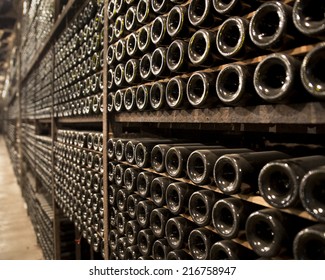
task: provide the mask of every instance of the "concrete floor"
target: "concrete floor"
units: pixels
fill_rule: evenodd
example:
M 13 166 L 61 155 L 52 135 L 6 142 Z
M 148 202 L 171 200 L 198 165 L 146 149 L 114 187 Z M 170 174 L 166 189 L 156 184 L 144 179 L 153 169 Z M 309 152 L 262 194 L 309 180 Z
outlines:
M 35 233 L 29 217 L 27 214 L 26 207 L 14 174 L 8 152 L 2 135 L 0 135 L 0 260 L 38 260 L 43 259 L 42 251 L 41 250 L 37 243 Z

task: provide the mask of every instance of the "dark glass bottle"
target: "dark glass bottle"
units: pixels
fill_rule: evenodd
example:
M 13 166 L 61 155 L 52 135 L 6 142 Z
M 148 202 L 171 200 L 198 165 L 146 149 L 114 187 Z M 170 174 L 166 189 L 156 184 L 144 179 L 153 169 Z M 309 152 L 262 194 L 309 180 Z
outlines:
M 149 86 L 141 84 L 138 88 L 137 88 L 135 96 L 136 106 L 139 111 L 145 111 L 149 106 Z
M 115 168 L 115 181 L 116 185 L 120 186 L 124 185 L 124 173 L 125 171 L 128 167 L 128 165 L 121 164 L 117 164 Z
M 151 70 L 151 53 L 146 53 L 140 60 L 140 75 L 142 79 L 147 81 L 152 80 L 154 76 Z
M 247 14 L 256 7 L 259 3 L 264 1 L 257 1 L 253 0 L 246 1 L 248 0 L 212 0 L 212 3 L 214 8 L 218 14 L 226 16 L 243 15 Z
M 167 66 L 171 72 L 181 73 L 186 72 L 188 72 L 192 66 L 189 62 L 187 50 L 188 50 L 188 44 L 186 41 L 178 39 L 178 40 L 173 41 L 169 46 L 167 50 Z
M 144 200 L 144 198 L 143 198 L 137 194 L 133 194 L 129 196 L 127 200 L 127 209 L 129 216 L 133 219 L 137 218 L 136 217 L 136 208 L 137 206 L 140 201 Z
M 291 99 L 300 100 L 304 97 L 301 93 L 301 82 L 299 78 L 299 74 L 301 63 L 301 61 L 296 58 L 289 55 L 275 53 L 268 56 L 258 64 L 255 70 L 253 80 L 255 89 L 258 95 L 267 102 L 276 103 L 284 103 Z
M 167 48 L 165 47 L 157 47 L 153 52 L 151 56 L 151 60 L 150 64 L 151 68 L 151 72 L 157 77 L 161 77 L 160 78 L 164 77 L 168 77 L 170 74 L 170 72 L 167 66 L 167 55 L 166 57 L 167 52 Z
M 218 98 L 215 92 L 214 86 L 216 78 L 216 75 L 212 73 L 196 72 L 192 74 L 188 81 L 186 91 L 188 100 L 191 105 L 196 108 L 214 107 L 218 101 Z
M 153 210 L 150 215 L 150 227 L 153 232 L 153 233 L 157 238 L 161 238 L 164 237 L 165 233 L 165 228 L 167 221 L 172 215 L 172 214 L 168 209 L 164 208 L 157 208 Z
M 222 197 L 221 195 L 209 190 L 199 190 L 201 191 L 197 191 L 192 194 L 189 200 L 189 207 L 188 205 L 190 215 L 195 223 L 200 226 L 205 226 L 211 224 L 212 209 L 216 201 Z
M 154 17 L 154 13 L 151 12 L 151 9 L 150 0 L 139 0 L 137 7 L 137 19 L 139 23 L 143 24 L 151 22 Z
M 137 181 L 137 190 L 140 196 L 145 197 L 143 198 L 150 197 L 150 187 L 153 179 L 156 177 L 155 174 L 151 173 L 152 172 L 143 171 L 138 174 Z
M 276 209 L 266 208 L 252 213 L 248 218 L 246 224 L 246 237 L 254 252 L 263 257 L 274 257 L 283 254 L 288 254 L 292 249 L 292 243 L 291 241 L 297 233 L 297 232 L 311 223 L 310 221 L 300 219 L 297 217 L 287 214 Z
M 130 167 L 126 169 L 124 173 L 124 184 L 127 190 L 131 191 L 135 191 L 137 187 L 137 179 L 139 172 L 139 170 L 135 168 Z
M 272 206 L 278 208 L 283 208 L 294 207 L 300 202 L 299 197 L 299 187 L 302 179 L 305 174 L 315 168 L 325 164 L 325 156 L 308 156 L 306 157 L 296 158 L 281 160 L 277 160 L 270 162 L 263 167 L 259 175 L 258 182 L 259 190 L 262 197 Z
M 325 234 L 324 236 L 325 228 L 325 224 L 317 224 L 306 228 L 302 230 L 295 236 L 293 244 L 293 252 L 295 260 L 325 260 Z
M 125 158 L 125 144 L 129 141 L 126 139 L 119 139 L 116 141 L 115 148 L 115 155 L 117 160 L 119 161 L 123 161 Z
M 125 258 L 123 259 L 128 260 L 137 260 L 141 255 L 138 245 L 133 245 L 128 247 L 127 247 L 125 251 Z
M 188 10 L 188 17 L 189 21 L 193 26 L 200 27 L 212 27 L 219 23 L 222 19 L 215 11 L 213 8 L 211 0 L 192 0 L 189 5 Z
M 190 233 L 196 226 L 194 223 L 183 217 L 173 217 L 168 220 L 165 227 L 165 235 L 168 242 L 172 249 L 179 249 L 184 248 L 188 240 L 188 237 Z
M 125 90 L 124 99 L 124 104 L 126 111 L 134 111 L 136 108 L 136 88 L 130 87 Z M 129 160 L 126 157 L 127 161 Z
M 250 37 L 253 43 L 260 48 L 275 51 L 286 49 L 292 45 L 296 39 L 295 36 L 297 33 L 293 27 L 292 16 L 292 7 L 279 1 L 268 1 L 259 7 L 250 21 L 249 30 Z
M 136 207 L 136 212 L 137 220 L 141 227 L 144 228 L 148 228 L 150 223 L 150 215 L 152 211 L 156 208 L 157 208 L 153 202 L 148 200 L 143 200 L 138 203 Z
M 166 192 L 166 204 L 168 209 L 175 215 L 179 215 L 179 214 L 187 212 L 189 199 L 193 192 L 194 192 L 198 189 L 194 187 L 196 186 L 191 185 L 181 182 L 176 182 L 178 183 L 173 183 L 168 186 Z
M 241 60 L 249 56 L 252 52 L 254 48 L 249 37 L 249 22 L 247 19 L 239 17 L 232 17 L 223 22 L 223 23 L 219 29 L 216 38 L 216 42 L 217 48 L 219 52 L 223 57 L 231 59 L 236 59 Z
M 118 190 L 116 196 L 116 201 L 117 207 L 119 211 L 126 211 L 127 209 L 127 199 L 130 194 L 132 194 L 132 191 L 123 188 L 123 189 Z
M 188 47 L 188 56 L 191 62 L 195 66 L 206 67 L 210 67 L 216 64 L 219 59 L 221 62 L 220 55 L 218 53 L 215 42 L 216 42 L 216 34 L 215 32 L 203 29 L 200 29 L 194 33 L 189 42 Z
M 178 77 L 174 77 L 168 81 L 166 88 L 166 101 L 168 105 L 171 109 L 184 109 L 188 107 L 189 107 L 189 103 L 186 97 L 186 87 L 187 79 L 185 78 Z
M 247 104 L 256 94 L 253 85 L 253 69 L 249 66 L 242 65 L 236 64 L 230 64 L 219 72 L 216 82 L 216 91 L 217 95 L 221 102 L 227 105 L 234 106 L 238 106 Z
M 137 243 L 137 238 L 138 234 L 141 229 L 141 227 L 137 221 L 135 220 L 131 220 L 129 221 L 128 221 L 125 227 L 125 234 L 127 238 L 129 246 L 138 244 Z
M 323 165 L 307 173 L 303 178 L 300 184 L 299 191 L 301 201 L 304 208 L 313 216 L 320 222 L 325 222 L 325 194 L 324 190 L 325 176 L 325 169 L 324 165 Z
M 138 46 L 138 37 L 137 33 L 132 33 L 127 37 L 126 42 L 126 49 L 128 56 L 132 57 L 137 58 L 141 56 L 141 53 Z
M 313 96 L 320 99 L 325 99 L 325 81 L 323 73 L 324 73 L 324 65 L 325 61 L 324 59 L 325 47 L 325 43 L 321 43 L 309 52 L 305 57 L 302 63 L 300 71 L 300 75 L 302 83 L 306 90 Z
M 137 30 L 137 29 L 139 26 L 139 22 L 138 22 L 136 14 L 137 10 L 136 6 L 130 6 L 126 12 L 125 17 L 125 26 L 126 30 L 131 31 Z
M 125 65 L 125 79 L 127 83 L 131 85 L 136 84 L 141 80 L 139 66 L 140 68 L 140 60 L 136 59 L 129 59 Z
M 204 149 L 200 149 L 192 152 L 188 158 L 187 163 L 187 174 L 191 181 L 197 184 L 201 185 L 210 183 L 213 176 L 213 170 L 215 163 L 219 157 L 226 154 L 233 153 L 240 153 L 251 152 L 251 150 L 242 148 L 243 149 L 210 149 L 212 150 Z
M 180 6 L 174 6 L 170 11 L 168 14 L 167 19 L 167 31 L 169 35 L 173 38 L 187 38 L 191 36 L 195 31 L 195 29 L 190 26 L 188 19 L 188 6 L 182 6 L 178 5 Z
M 254 152 L 239 154 L 230 154 L 222 156 L 218 159 L 215 165 L 214 170 L 214 179 L 217 186 L 222 192 L 226 194 L 245 193 L 252 192 L 256 191 L 257 187 L 257 183 L 258 175 L 263 166 L 267 163 L 274 160 L 281 159 L 285 159 L 290 157 L 282 152 L 272 151 L 266 151 L 264 152 Z
M 166 201 L 166 190 L 169 185 L 174 181 L 169 178 L 165 177 L 157 177 L 152 180 L 150 188 L 150 192 L 152 201 L 159 207 L 161 207 L 165 205 Z
M 130 219 L 128 213 L 126 212 L 118 212 L 115 219 L 116 221 L 116 227 L 120 234 L 123 235 L 125 234 L 125 228 L 127 223 Z
M 108 235 L 109 247 L 110 247 L 112 251 L 116 251 L 117 241 L 121 236 L 117 229 L 112 229 L 114 230 L 110 230 Z
M 205 228 L 198 228 L 193 230 L 192 230 L 190 234 L 189 233 L 188 243 L 189 249 L 193 258 L 193 259 L 200 260 L 208 260 L 210 257 L 210 249 L 213 244 L 220 239 L 218 236 L 211 231 Z
M 149 94 L 149 99 L 151 107 L 152 108 L 155 110 L 160 110 L 165 107 L 166 103 L 165 95 L 166 87 L 166 83 L 164 82 L 157 81 L 151 86 Z
M 164 14 L 168 12 L 172 6 L 171 2 L 168 0 L 151 0 L 151 4 L 152 10 L 156 13 L 160 14 Z
M 117 241 L 116 252 L 120 260 L 124 260 L 125 258 L 125 253 L 127 246 L 127 238 L 125 237 L 120 237 Z
M 218 200 L 214 205 L 212 211 L 212 223 L 214 227 L 217 231 L 220 236 L 224 239 L 233 239 L 239 236 L 244 233 L 246 221 L 250 213 L 258 210 L 258 206 L 254 204 L 250 204 L 245 202 L 237 198 L 230 197 Z
M 192 256 L 183 250 L 179 249 L 178 250 L 174 250 L 169 252 L 167 256 L 167 260 L 193 260 Z
M 256 259 L 256 255 L 252 251 L 241 245 L 230 240 L 221 240 L 223 241 L 219 241 L 212 245 L 210 252 L 210 259 L 213 260 L 243 260 Z
M 145 24 L 139 31 L 137 39 L 138 39 L 137 44 L 140 51 L 144 53 L 148 53 L 150 51 L 154 48 L 154 46 L 151 40 L 151 30 L 150 26 L 146 25 Z
M 152 254 L 154 259 L 157 260 L 166 260 L 168 254 L 172 249 L 168 244 L 167 240 L 164 237 L 163 239 L 159 239 L 154 242 L 152 250 Z
M 143 256 L 148 257 L 151 253 L 153 244 L 156 239 L 151 229 L 144 229 L 140 231 L 138 235 L 138 246 L 140 251 Z
M 294 24 L 296 28 L 302 33 L 308 36 L 315 37 L 322 39 L 325 39 L 325 25 L 324 20 L 325 18 L 324 13 L 325 9 L 325 5 L 324 1 L 320 0 L 308 1 L 310 0 L 298 0 L 294 3 L 292 15 Z
M 166 45 L 170 43 L 170 37 L 169 37 L 167 32 L 166 17 L 164 16 L 157 16 L 152 23 L 151 28 L 151 40 L 154 44 L 158 46 L 162 46 Z
M 111 183 L 108 187 L 108 200 L 109 204 L 113 206 L 114 205 L 116 205 L 116 195 L 118 191 L 121 187 L 120 187 L 116 185 L 111 185 Z

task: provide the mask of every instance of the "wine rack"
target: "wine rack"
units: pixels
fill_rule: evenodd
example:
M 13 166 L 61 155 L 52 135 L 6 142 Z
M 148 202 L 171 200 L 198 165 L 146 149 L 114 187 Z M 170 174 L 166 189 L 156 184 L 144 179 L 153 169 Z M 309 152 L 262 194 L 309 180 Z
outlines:
M 69 0 L 63 8 L 59 0 L 46 3 L 32 1 L 23 18 L 22 42 L 20 48 L 22 52 L 18 96 L 12 93 L 7 106 L 12 118 L 7 118 L 6 127 L 8 143 L 16 142 L 10 153 L 23 172 L 16 172 L 19 178 L 35 178 L 34 200 L 43 201 L 38 194 L 49 198 L 48 202 L 53 211 L 52 234 L 41 241 L 49 258 L 106 259 L 211 259 L 226 258 L 253 259 L 264 258 L 325 258 L 300 248 L 309 246 L 308 234 L 316 236 L 323 231 L 323 220 L 297 199 L 298 204 L 276 209 L 263 198 L 264 193 L 258 189 L 258 175 L 267 162 L 257 168 L 253 181 L 243 182 L 248 187 L 254 184 L 252 192 L 226 192 L 219 187 L 210 169 L 208 178 L 195 180 L 184 164 L 178 174 L 159 165 L 160 158 L 153 159 L 153 147 L 157 144 L 165 145 L 165 153 L 172 147 L 198 145 L 192 152 L 205 148 L 210 152 L 221 147 L 230 153 L 241 150 L 259 152 L 277 151 L 295 159 L 316 156 L 315 161 L 321 165 L 324 152 L 324 117 L 322 63 L 324 59 L 324 30 L 309 30 L 301 23 L 318 14 L 305 17 L 304 9 L 296 9 L 304 0 L 255 1 L 177 0 L 125 0 L 87 1 Z M 254 245 L 247 222 L 242 222 L 238 235 L 224 238 L 216 225 L 217 213 L 212 210 L 218 200 L 241 205 L 253 212 L 260 211 L 278 219 L 294 220 L 300 227 L 285 240 L 280 242 L 285 250 L 267 255 L 262 255 Z M 207 221 L 201 224 L 189 210 L 190 195 L 184 201 L 182 211 L 174 210 L 167 202 L 168 187 L 172 193 L 187 189 L 201 197 L 206 193 L 215 198 L 210 208 Z M 46 204 L 39 202 L 39 208 L 33 211 L 42 227 L 42 232 L 49 228 L 42 209 Z M 67 236 L 76 241 L 69 244 L 70 255 L 62 246 L 66 243 L 60 233 L 65 227 L 61 221 L 69 223 Z M 311 177 L 303 179 L 314 187 L 313 177 L 324 172 L 314 165 Z M 195 167 L 191 172 L 198 173 L 202 159 L 197 158 L 192 161 Z M 34 40 L 37 30 L 42 30 L 42 40 Z M 187 232 L 178 244 L 172 237 L 183 234 Z M 321 198 L 317 207 L 323 208 L 325 202 Z M 233 256 L 225 255 L 225 250 L 235 252 Z M 139 151 L 135 150 L 139 143 L 144 144 Z M 166 235 L 168 224 L 172 233 Z M 198 199 L 196 203 L 201 205 L 204 199 Z M 149 146 L 148 139 L 156 139 Z M 95 139 L 97 144 L 88 146 Z M 308 167 L 302 174 L 309 172 Z M 323 8 L 323 3 L 316 1 Z

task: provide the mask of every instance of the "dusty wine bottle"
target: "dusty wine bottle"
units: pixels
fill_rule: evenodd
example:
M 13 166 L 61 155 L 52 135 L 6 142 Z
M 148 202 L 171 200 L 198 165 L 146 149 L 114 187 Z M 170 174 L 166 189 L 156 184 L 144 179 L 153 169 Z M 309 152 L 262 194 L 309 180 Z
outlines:
M 302 230 L 295 236 L 293 244 L 293 252 L 295 260 L 325 260 L 325 239 L 324 235 L 325 229 L 325 224 L 317 224 L 306 228 Z
M 139 111 L 145 111 L 149 106 L 149 90 L 150 90 L 149 86 L 141 84 L 137 89 L 136 92 L 135 96 L 136 106 Z
M 299 100 L 303 98 L 303 93 L 301 93 L 301 82 L 299 78 L 299 74 L 301 63 L 301 61 L 296 58 L 289 55 L 278 53 L 270 54 L 258 64 L 255 70 L 253 80 L 255 89 L 258 95 L 267 102 L 276 103 L 283 103 L 294 98 Z M 294 94 L 300 94 L 297 96 Z
M 325 42 L 318 45 L 307 54 L 304 59 L 301 66 L 300 73 L 301 80 L 306 90 L 313 96 L 317 98 L 324 99 L 325 97 L 325 80 L 323 75 L 324 71 L 324 62 L 325 46 Z
M 221 102 L 227 105 L 233 106 L 244 105 L 248 103 L 254 96 L 256 94 L 253 85 L 253 79 L 252 70 L 250 66 L 246 66 L 237 64 L 229 64 L 219 72 L 216 82 L 216 91 L 217 95 Z
M 212 223 L 214 227 L 217 231 L 220 236 L 224 239 L 233 239 L 235 238 L 244 232 L 245 228 L 246 221 L 250 213 L 258 210 L 258 206 L 253 204 L 249 204 L 237 198 L 230 197 L 218 200 L 214 205 L 212 211 Z
M 153 244 L 156 239 L 151 229 L 144 229 L 140 231 L 138 235 L 138 246 L 140 251 L 143 256 L 148 257 L 151 253 Z
M 165 229 L 166 225 L 168 219 L 171 218 L 172 214 L 168 209 L 164 208 L 157 208 L 153 210 L 150 215 L 150 227 L 153 232 L 153 233 L 157 238 L 161 238 L 164 237 L 165 233 Z
M 184 248 L 188 240 L 188 237 L 190 233 L 196 226 L 194 223 L 183 217 L 173 217 L 168 220 L 165 227 L 165 235 L 168 242 L 172 249 L 179 249 Z
M 139 173 L 139 169 L 130 167 L 126 169 L 124 173 L 124 184 L 127 190 L 131 191 L 135 191 L 137 187 L 137 178 Z
M 127 223 L 130 219 L 130 218 L 127 212 L 118 212 L 115 219 L 116 227 L 118 231 L 121 235 L 124 235 L 125 233 L 125 228 Z
M 174 41 L 169 45 L 169 46 L 167 50 L 167 66 L 171 72 L 174 72 L 179 73 L 188 72 L 192 65 L 189 62 L 187 50 L 188 48 L 188 43 L 185 41 L 179 39 Z
M 127 238 L 125 237 L 120 237 L 117 241 L 116 252 L 120 260 L 124 260 L 125 258 L 125 253 L 127 246 Z
M 216 73 L 195 72 L 195 73 L 191 75 L 187 83 L 186 92 L 189 103 L 195 108 L 199 108 L 214 107 L 218 102 L 218 97 L 215 93 L 215 89 L 214 87 L 216 79 Z
M 139 26 L 139 21 L 138 23 L 136 14 L 137 10 L 136 6 L 130 6 L 126 12 L 125 17 L 125 26 L 126 30 L 131 31 L 136 30 Z
M 138 234 L 141 229 L 141 227 L 137 221 L 135 220 L 131 220 L 129 221 L 128 221 L 125 227 L 125 234 L 127 238 L 129 246 L 138 244 L 137 243 L 137 238 Z
M 214 168 L 214 179 L 217 186 L 223 193 L 228 194 L 254 192 L 257 188 L 257 181 L 258 175 L 263 166 L 267 163 L 273 160 L 290 158 L 289 156 L 281 152 L 275 151 L 265 151 L 261 152 L 254 152 L 238 154 L 230 154 L 222 156 L 216 161 Z
M 153 79 L 154 77 L 154 76 L 151 70 L 151 53 L 146 53 L 140 60 L 140 75 L 142 79 L 148 81 Z
M 166 103 L 165 95 L 166 87 L 166 83 L 164 82 L 157 81 L 151 86 L 149 94 L 149 99 L 151 107 L 152 108 L 155 110 L 160 110 L 165 107 Z
M 132 87 L 130 87 L 126 89 L 124 95 L 124 106 L 127 112 L 128 111 L 134 111 L 136 107 L 136 100 L 135 102 L 136 96 L 136 88 Z
M 181 249 L 177 249 L 179 250 L 174 250 L 169 252 L 167 256 L 167 260 L 191 260 L 193 259 L 192 256 L 183 250 Z
M 141 255 L 140 251 L 138 247 L 138 245 L 133 245 L 128 247 L 127 247 L 125 251 L 125 258 L 123 259 L 128 260 L 137 260 Z
M 249 22 L 247 19 L 239 17 L 232 17 L 223 22 L 223 23 L 219 29 L 216 38 L 216 42 L 217 48 L 220 54 L 226 58 L 232 59 L 236 59 L 241 60 L 249 56 L 253 50 L 253 46 L 250 39 L 249 34 Z
M 272 161 L 268 163 L 261 169 L 258 180 L 259 191 L 262 197 L 272 206 L 278 208 L 283 208 L 294 207 L 300 202 L 299 197 L 299 187 L 302 179 L 305 174 L 315 168 L 325 164 L 325 156 L 308 156 L 306 157 L 295 158 L 289 159 Z
M 127 209 L 128 213 L 132 220 L 136 218 L 136 207 L 140 201 L 144 200 L 144 198 L 143 198 L 137 194 L 131 194 L 127 199 Z
M 154 259 L 157 260 L 166 260 L 168 254 L 172 249 L 168 244 L 167 240 L 164 238 L 163 238 L 155 241 L 152 248 L 152 254 Z
M 174 77 L 168 81 L 166 88 L 166 101 L 168 105 L 171 109 L 184 109 L 188 107 L 190 105 L 186 97 L 186 87 L 187 79 L 179 77 Z
M 168 36 L 166 22 L 166 17 L 164 16 L 159 16 L 155 18 L 156 19 L 152 22 L 151 29 L 151 40 L 155 45 L 160 46 L 166 45 L 170 43 L 170 37 Z
M 168 209 L 175 215 L 180 215 L 178 214 L 183 213 L 187 212 L 189 199 L 193 192 L 194 192 L 198 189 L 195 186 L 191 185 L 181 182 L 176 182 L 178 183 L 173 183 L 168 186 L 166 192 L 166 204 Z
M 210 251 L 210 259 L 213 260 L 242 260 L 256 259 L 256 255 L 252 251 L 241 245 L 230 240 L 222 240 L 213 244 Z
M 195 29 L 190 27 L 190 25 L 188 19 L 188 7 L 186 6 L 182 6 L 178 5 L 180 6 L 174 6 L 170 11 L 168 14 L 167 19 L 167 31 L 169 35 L 173 38 L 182 38 L 184 39 L 190 37 L 195 31 Z
M 210 257 L 210 249 L 212 245 L 220 239 L 218 236 L 211 231 L 205 228 L 198 228 L 193 230 L 192 230 L 190 234 L 188 239 L 188 243 L 189 249 L 193 258 L 193 259 L 200 260 L 208 260 Z
M 160 14 L 164 14 L 166 13 L 171 9 L 172 5 L 170 1 L 168 0 L 151 0 L 151 4 L 152 10 L 156 13 Z
M 143 198 L 150 197 L 150 187 L 153 180 L 156 176 L 156 175 L 150 172 L 144 171 L 143 171 L 139 173 L 137 179 L 137 190 L 140 196 L 145 197 Z
M 152 211 L 156 208 L 157 208 L 153 202 L 149 200 L 143 200 L 138 203 L 136 207 L 136 212 L 137 220 L 141 227 L 144 228 L 148 228 L 148 227 L 150 223 L 150 215 Z
M 324 1 L 320 0 L 311 1 L 307 0 L 297 0 L 294 4 L 292 13 L 293 19 L 295 26 L 299 31 L 305 35 L 312 37 L 316 37 L 321 39 L 325 39 L 325 25 L 324 21 L 325 17 L 324 15 L 325 5 Z
M 189 205 L 188 203 L 189 212 L 193 220 L 197 225 L 201 226 L 205 226 L 211 224 L 212 209 L 215 203 L 218 199 L 222 198 L 222 195 L 221 195 L 209 190 L 201 190 L 193 193 L 189 199 Z
M 141 81 L 139 66 L 140 66 L 140 60 L 136 59 L 131 59 L 127 61 L 125 65 L 125 80 L 127 83 L 131 85 L 136 84 L 140 81 Z
M 123 188 L 123 189 L 118 190 L 116 194 L 116 203 L 118 210 L 122 212 L 127 210 L 127 199 L 130 194 L 132 194 L 132 191 L 128 190 Z
M 166 199 L 165 200 L 166 194 L 166 190 L 169 185 L 174 181 L 166 177 L 157 177 L 152 180 L 150 187 L 150 192 L 152 201 L 159 207 L 161 207 L 166 204 L 165 203 Z

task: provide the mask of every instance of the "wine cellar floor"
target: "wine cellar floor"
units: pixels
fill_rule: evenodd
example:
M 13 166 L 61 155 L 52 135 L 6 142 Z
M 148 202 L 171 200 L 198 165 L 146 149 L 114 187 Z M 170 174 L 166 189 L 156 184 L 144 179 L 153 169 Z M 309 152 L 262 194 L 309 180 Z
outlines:
M 21 191 L 18 185 L 12 169 L 12 167 L 3 137 L 0 135 L 0 260 L 38 260 L 43 259 L 42 252 L 37 243 L 35 233 L 29 217 L 28 217 L 23 199 L 21 195 Z

